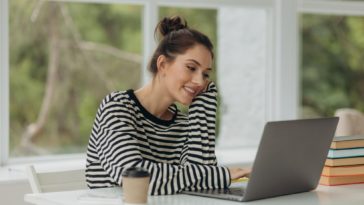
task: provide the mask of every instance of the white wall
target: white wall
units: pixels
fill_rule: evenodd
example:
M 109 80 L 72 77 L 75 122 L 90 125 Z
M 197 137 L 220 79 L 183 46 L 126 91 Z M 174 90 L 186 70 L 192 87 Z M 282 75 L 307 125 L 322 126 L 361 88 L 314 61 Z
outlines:
M 27 193 L 31 193 L 31 189 L 29 184 L 27 180 L 16 180 L 18 181 L 13 181 L 1 182 L 0 180 L 0 194 L 1 204 L 6 205 L 28 205 L 29 203 L 24 202 L 24 195 Z

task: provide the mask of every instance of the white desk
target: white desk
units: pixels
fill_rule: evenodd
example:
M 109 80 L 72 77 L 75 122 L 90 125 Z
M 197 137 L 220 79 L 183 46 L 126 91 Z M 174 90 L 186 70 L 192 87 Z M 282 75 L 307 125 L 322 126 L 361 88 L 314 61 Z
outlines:
M 307 204 L 312 205 L 364 205 L 364 184 L 357 185 L 335 186 L 334 187 L 320 186 L 314 191 L 266 199 L 249 202 L 249 205 L 293 205 Z M 120 188 L 103 188 L 105 189 L 82 190 L 59 192 L 36 194 L 25 194 L 25 201 L 33 204 L 44 205 L 67 205 L 90 204 L 100 204 L 104 205 L 111 204 L 115 204 L 122 205 L 121 190 Z M 238 202 L 216 199 L 178 194 L 179 195 L 156 196 L 150 196 L 148 199 L 148 205 L 234 205 L 244 203 L 242 202 Z

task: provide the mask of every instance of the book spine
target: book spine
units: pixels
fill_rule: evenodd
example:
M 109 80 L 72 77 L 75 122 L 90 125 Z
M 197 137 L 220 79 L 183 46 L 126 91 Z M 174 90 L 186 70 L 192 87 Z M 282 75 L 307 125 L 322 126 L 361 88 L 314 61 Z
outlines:
M 363 184 L 364 182 L 364 181 L 362 182 L 348 183 L 341 183 L 335 184 L 327 183 L 319 182 L 320 185 L 331 186 L 337 186 L 344 185 L 359 184 Z
M 344 158 L 359 157 L 364 157 L 364 148 L 347 148 L 345 149 L 329 149 L 328 156 L 326 156 L 330 159 Z

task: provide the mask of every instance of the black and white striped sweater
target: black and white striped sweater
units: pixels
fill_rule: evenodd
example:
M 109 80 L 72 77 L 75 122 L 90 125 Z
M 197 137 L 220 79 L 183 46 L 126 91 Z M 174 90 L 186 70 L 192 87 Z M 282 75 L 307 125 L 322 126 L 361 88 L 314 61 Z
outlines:
M 122 182 L 121 172 L 126 168 L 134 166 L 147 168 L 151 175 L 149 194 L 154 195 L 174 194 L 184 190 L 224 188 L 230 186 L 230 173 L 226 167 L 218 166 L 214 152 L 215 146 L 215 123 L 217 102 L 216 98 L 217 92 L 214 84 L 210 83 L 207 90 L 196 97 L 190 106 L 188 116 L 182 114 L 174 104 L 169 109 L 175 114 L 171 120 L 162 120 L 149 113 L 140 103 L 132 90 L 114 92 L 105 97 L 99 107 L 89 141 L 87 153 L 86 176 L 87 183 L 90 188 L 121 186 Z

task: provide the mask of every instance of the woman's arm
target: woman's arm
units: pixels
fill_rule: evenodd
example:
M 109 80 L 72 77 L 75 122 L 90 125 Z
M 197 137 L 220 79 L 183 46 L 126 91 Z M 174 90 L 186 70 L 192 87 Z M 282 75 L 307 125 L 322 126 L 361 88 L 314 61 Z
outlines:
M 215 153 L 215 133 L 217 105 L 217 90 L 215 84 L 211 81 L 207 86 L 206 90 L 195 97 L 195 98 L 189 107 L 188 115 L 189 123 L 189 137 L 187 142 L 184 148 L 183 156 L 181 160 L 182 164 L 188 161 L 189 162 L 197 164 L 213 165 L 217 165 Z
M 210 165 L 217 165 L 217 162 L 215 154 L 215 139 L 217 103 L 217 90 L 216 85 L 211 81 L 207 86 L 205 90 L 195 98 L 189 108 L 189 123 L 190 129 L 188 142 L 184 148 L 184 152 L 182 162 L 183 164 L 187 161 L 192 163 Z M 230 178 L 235 179 L 249 175 L 251 170 L 250 168 L 228 168 L 230 172 Z
M 103 168 L 117 184 L 122 185 L 121 173 L 125 168 L 134 166 L 137 167 L 144 167 L 150 172 L 151 176 L 149 193 L 153 195 L 172 194 L 188 189 L 203 188 L 224 188 L 229 186 L 230 182 L 230 174 L 228 169 L 224 167 L 199 164 L 187 163 L 180 165 L 175 165 L 164 163 L 160 163 L 142 158 L 143 148 L 137 140 L 137 133 L 135 128 L 127 121 L 122 121 L 122 116 L 115 110 L 120 109 L 116 102 L 112 100 L 106 100 L 100 107 L 97 118 L 97 138 L 95 141 L 97 152 Z

